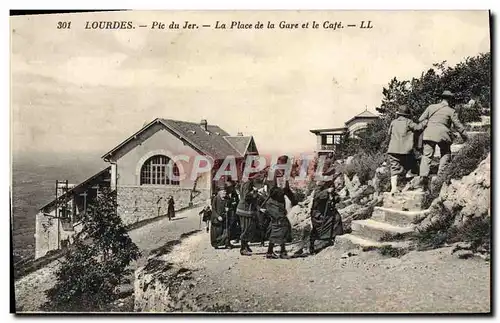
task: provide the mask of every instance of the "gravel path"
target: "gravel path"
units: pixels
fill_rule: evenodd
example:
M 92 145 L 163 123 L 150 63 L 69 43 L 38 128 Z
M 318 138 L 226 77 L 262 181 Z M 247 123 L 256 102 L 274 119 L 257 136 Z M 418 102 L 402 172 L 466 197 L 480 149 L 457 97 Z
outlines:
M 265 248 L 252 246 L 255 255 L 251 257 L 241 257 L 237 250 L 215 250 L 209 246 L 209 235 L 203 232 L 189 237 L 169 254 L 169 259 L 183 266 L 192 269 L 196 285 L 189 293 L 189 297 L 216 306 L 227 305 L 234 311 L 267 312 L 443 312 L 490 312 L 490 263 L 480 259 L 459 259 L 451 253 L 451 248 L 444 248 L 423 252 L 411 252 L 399 258 L 391 258 L 380 255 L 377 251 L 364 252 L 354 251 L 356 255 L 343 259 L 346 251 L 331 247 L 314 256 L 285 260 L 268 260 L 264 258 Z

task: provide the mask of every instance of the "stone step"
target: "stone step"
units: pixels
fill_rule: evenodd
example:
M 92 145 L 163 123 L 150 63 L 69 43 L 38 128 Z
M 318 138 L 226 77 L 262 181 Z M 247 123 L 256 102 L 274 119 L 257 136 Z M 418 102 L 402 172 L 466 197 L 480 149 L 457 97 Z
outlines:
M 422 210 L 422 206 L 426 195 L 426 193 L 421 190 L 416 191 L 407 191 L 395 193 L 394 195 L 386 191 L 384 194 L 383 208 L 398 210 L 405 211 L 418 211 Z
M 335 246 L 338 248 L 345 249 L 345 250 L 357 248 L 368 248 L 373 247 L 377 248 L 390 245 L 395 248 L 402 247 L 407 247 L 410 243 L 407 241 L 393 241 L 381 242 L 363 238 L 352 234 L 343 234 L 345 235 L 336 236 L 335 241 Z
M 335 246 L 345 249 L 350 249 L 359 247 L 363 248 L 364 247 L 380 247 L 387 243 L 380 242 L 368 239 L 363 238 L 352 234 L 344 234 L 335 237 Z
M 401 227 L 386 223 L 377 221 L 372 219 L 367 219 L 365 220 L 353 220 L 351 224 L 352 234 L 361 237 L 365 239 L 370 239 L 378 241 L 383 237 L 390 235 L 398 235 L 403 236 L 409 235 L 414 231 L 414 227 Z
M 380 207 L 375 207 L 372 215 L 371 219 L 376 221 L 385 222 L 393 225 L 405 227 L 412 226 L 414 221 L 421 218 L 425 216 L 429 213 L 429 210 L 415 211 L 404 211 L 396 210 L 388 208 Z

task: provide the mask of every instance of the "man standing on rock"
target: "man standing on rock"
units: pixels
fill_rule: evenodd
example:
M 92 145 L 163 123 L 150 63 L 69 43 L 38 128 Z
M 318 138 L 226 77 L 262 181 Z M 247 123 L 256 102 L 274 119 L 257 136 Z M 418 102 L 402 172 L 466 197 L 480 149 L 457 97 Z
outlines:
M 241 229 L 241 234 L 240 238 L 241 242 L 240 254 L 244 256 L 250 256 L 252 252 L 249 244 L 254 234 L 256 222 L 259 210 L 258 203 L 258 191 L 254 184 L 254 176 L 250 176 L 247 181 L 242 183 L 240 191 L 240 199 L 235 213 L 239 216 Z
M 419 120 L 421 122 L 428 119 L 428 123 L 423 133 L 423 154 L 420 166 L 420 184 L 426 191 L 429 190 L 429 176 L 431 160 L 434 155 L 436 145 L 439 146 L 441 156 L 439 166 L 438 175 L 441 175 L 449 164 L 451 157 L 452 132 L 450 127 L 453 125 L 464 140 L 468 139 L 464 126 L 459 120 L 457 112 L 453 108 L 455 95 L 451 92 L 447 90 L 441 95 L 442 101 L 439 103 L 431 105 L 424 111 Z
M 389 132 L 390 141 L 387 153 L 388 153 L 391 165 L 391 193 L 397 193 L 398 177 L 407 173 L 408 170 L 415 174 L 418 172 L 417 163 L 412 153 L 414 140 L 414 132 L 423 130 L 427 123 L 427 119 L 418 124 L 414 123 L 410 118 L 410 112 L 407 106 L 402 105 L 397 113 L 398 117 L 390 123 Z

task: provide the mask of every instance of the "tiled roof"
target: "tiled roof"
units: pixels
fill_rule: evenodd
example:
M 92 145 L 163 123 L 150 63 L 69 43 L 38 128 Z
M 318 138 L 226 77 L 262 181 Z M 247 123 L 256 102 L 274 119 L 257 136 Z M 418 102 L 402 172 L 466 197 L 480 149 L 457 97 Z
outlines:
M 228 136 L 224 137 L 226 141 L 228 141 L 232 147 L 236 149 L 240 154 L 243 157 L 245 153 L 249 144 L 252 139 L 252 137 L 246 136 Z
M 246 150 L 246 146 L 242 149 L 243 143 L 243 139 L 232 140 L 232 139 L 227 140 L 226 138 L 245 138 L 247 145 L 251 137 L 232 137 L 225 131 L 216 125 L 209 125 L 208 123 L 206 132 L 199 123 L 160 118 L 154 120 L 107 153 L 101 157 L 105 160 L 111 156 L 129 142 L 134 140 L 143 132 L 155 124 L 160 123 L 181 138 L 194 149 L 200 153 L 208 155 L 216 159 L 222 159 L 229 155 L 240 157 L 244 156 Z
M 361 113 L 356 116 L 358 117 L 378 117 L 375 114 L 367 110 L 366 110 Z
M 207 125 L 207 132 L 202 128 L 199 123 L 190 122 L 168 119 L 160 119 L 163 124 L 180 135 L 191 144 L 204 153 L 218 159 L 224 158 L 229 155 L 232 155 L 238 157 L 244 155 L 232 146 L 225 138 L 230 135 L 218 126 L 214 125 Z
M 367 110 L 366 110 L 361 113 L 353 117 L 344 123 L 347 125 L 352 121 L 358 118 L 378 118 L 378 116 L 371 112 Z

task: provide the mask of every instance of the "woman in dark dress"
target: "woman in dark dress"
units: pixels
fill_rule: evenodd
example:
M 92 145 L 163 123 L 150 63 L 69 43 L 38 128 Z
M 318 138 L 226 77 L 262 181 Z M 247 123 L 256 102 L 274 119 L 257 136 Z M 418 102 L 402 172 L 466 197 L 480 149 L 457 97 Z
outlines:
M 315 254 L 315 240 L 321 240 L 326 241 L 328 245 L 332 245 L 336 235 L 343 235 L 343 228 L 341 216 L 336 208 L 336 204 L 339 200 L 338 194 L 336 195 L 333 187 L 333 183 L 327 182 L 320 186 L 318 190 L 315 191 L 313 198 L 311 213 L 311 217 L 312 229 L 310 237 L 310 254 Z
M 236 212 L 240 219 L 241 233 L 240 239 L 241 241 L 240 255 L 250 256 L 252 251 L 248 243 L 252 240 L 254 233 L 259 210 L 258 203 L 258 191 L 254 184 L 254 180 L 249 178 L 246 182 L 242 183 L 240 193 L 241 198 L 239 201 Z
M 289 186 L 289 182 L 285 181 L 284 185 L 278 185 L 278 179 L 276 178 L 268 184 L 269 194 L 269 198 L 265 205 L 266 213 L 271 219 L 270 224 L 269 243 L 268 250 L 265 257 L 269 259 L 283 258 L 287 258 L 287 252 L 284 244 L 291 238 L 291 227 L 290 222 L 287 217 L 286 202 L 285 197 L 288 197 L 294 206 L 296 203 L 295 197 Z M 279 256 L 274 253 L 274 245 L 280 245 L 280 254 Z M 285 179 L 281 178 L 282 182 Z
M 174 196 L 169 196 L 168 201 L 168 207 L 167 211 L 168 219 L 170 220 L 175 217 L 175 203 L 173 197 Z

